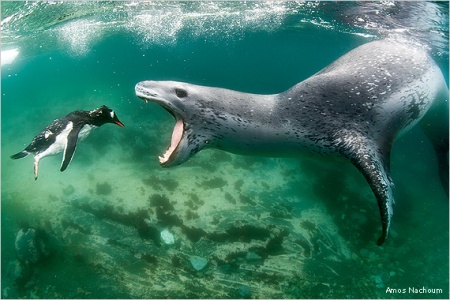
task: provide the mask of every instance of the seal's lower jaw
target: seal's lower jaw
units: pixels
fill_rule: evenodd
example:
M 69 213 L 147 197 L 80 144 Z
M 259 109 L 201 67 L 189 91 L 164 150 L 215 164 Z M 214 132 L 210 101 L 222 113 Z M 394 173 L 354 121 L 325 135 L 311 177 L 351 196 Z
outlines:
M 178 146 L 179 146 L 183 136 L 184 130 L 184 123 L 182 119 L 177 117 L 177 121 L 174 127 L 172 134 L 171 142 L 170 145 L 166 151 L 163 156 L 159 156 L 159 161 L 161 166 L 168 166 L 175 158 L 178 151 Z

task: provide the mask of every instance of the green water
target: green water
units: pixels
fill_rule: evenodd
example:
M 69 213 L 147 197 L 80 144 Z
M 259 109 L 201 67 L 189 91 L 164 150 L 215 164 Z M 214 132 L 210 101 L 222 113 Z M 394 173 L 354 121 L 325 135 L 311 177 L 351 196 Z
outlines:
M 166 150 L 174 123 L 173 118 L 157 105 L 144 103 L 134 95 L 134 85 L 141 80 L 176 80 L 255 93 L 278 93 L 307 78 L 353 48 L 377 38 L 398 33 L 396 25 L 410 38 L 425 43 L 448 79 L 448 3 L 406 5 L 340 3 L 250 2 L 158 2 L 130 5 L 120 2 L 46 4 L 42 3 L 2 2 L 2 60 L 4 50 L 18 49 L 19 53 L 14 62 L 2 66 L 1 96 L 2 222 L 2 298 L 415 298 L 449 298 L 448 199 L 440 184 L 433 150 L 423 133 L 416 128 L 397 140 L 393 147 L 391 167 L 396 189 L 392 234 L 381 248 L 374 244 L 380 233 L 379 213 L 375 198 L 363 177 L 350 163 L 310 156 L 286 159 L 237 156 L 216 150 L 204 150 L 180 167 L 161 169 L 156 158 Z M 36 134 L 55 119 L 75 110 L 91 110 L 104 104 L 115 110 L 125 128 L 109 124 L 97 129 L 78 146 L 72 162 L 65 172 L 59 172 L 62 154 L 45 158 L 40 162 L 39 179 L 34 182 L 32 157 L 12 161 L 9 156 L 21 151 Z M 25 279 L 18 282 L 12 266 L 17 257 L 14 241 L 24 223 L 45 233 L 49 255 L 28 269 Z M 207 259 L 208 266 L 198 271 L 190 263 L 194 255 Z M 175 243 L 168 245 L 159 236 L 165 228 L 175 237 Z M 413 293 L 424 286 L 428 293 Z

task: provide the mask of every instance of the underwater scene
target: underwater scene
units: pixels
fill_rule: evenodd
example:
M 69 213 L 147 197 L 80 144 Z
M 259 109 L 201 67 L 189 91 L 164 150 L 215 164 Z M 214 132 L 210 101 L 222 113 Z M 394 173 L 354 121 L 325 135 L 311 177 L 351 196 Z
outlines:
M 146 80 L 169 80 L 263 95 L 280 93 L 311 76 L 356 47 L 383 38 L 406 40 L 425 49 L 441 69 L 448 87 L 449 59 L 449 2 L 360 2 L 246 1 L 59 2 L 1 1 L 1 298 L 434 298 L 449 299 L 449 196 L 442 185 L 433 146 L 419 126 L 398 137 L 391 147 L 390 169 L 395 188 L 395 203 L 389 236 L 381 247 L 376 244 L 381 232 L 380 212 L 376 198 L 364 176 L 349 161 L 305 152 L 291 158 L 234 154 L 213 148 L 202 150 L 181 165 L 163 168 L 158 159 L 175 138 L 175 118 L 162 106 L 139 99 L 135 92 L 136 83 Z M 75 111 L 91 112 L 104 105 L 108 107 L 103 124 L 83 140 L 80 134 L 72 160 L 62 152 L 40 159 L 38 176 L 35 181 L 33 153 L 21 159 L 10 158 L 27 147 L 35 136 L 55 120 Z M 40 134 L 41 141 L 54 133 L 47 129 Z M 70 164 L 61 172 L 63 161 Z

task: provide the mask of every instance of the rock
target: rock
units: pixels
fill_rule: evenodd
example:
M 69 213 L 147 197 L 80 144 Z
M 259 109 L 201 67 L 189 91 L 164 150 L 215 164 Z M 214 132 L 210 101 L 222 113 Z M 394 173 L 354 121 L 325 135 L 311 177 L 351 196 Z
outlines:
M 23 275 L 23 269 L 24 269 L 20 261 L 16 259 L 17 260 L 11 261 L 8 263 L 7 272 L 8 277 L 10 277 L 13 281 L 17 281 L 21 279 Z
M 31 268 L 27 265 L 25 265 L 20 261 L 17 259 L 9 262 L 7 268 L 7 276 L 9 280 L 14 283 L 20 286 L 21 286 L 27 282 L 31 276 L 32 272 L 31 273 Z
M 367 221 L 367 216 L 364 214 L 357 212 L 353 213 L 352 212 L 351 216 L 353 224 L 360 226 L 366 223 Z
M 384 288 L 385 285 L 384 284 L 382 279 L 380 275 L 372 275 L 371 277 L 374 281 L 377 288 Z
M 248 252 L 246 255 L 246 259 L 250 261 L 257 261 L 262 259 L 262 257 L 256 253 L 254 252 Z
M 68 196 L 69 195 L 73 194 L 75 190 L 73 186 L 71 185 L 66 186 L 68 187 L 63 188 L 63 191 L 64 195 Z
M 245 285 L 241 285 L 238 290 L 238 294 L 239 298 L 244 299 L 248 299 L 252 298 L 252 292 L 249 286 Z
M 7 287 L 2 290 L 2 295 L 4 298 L 8 298 L 10 293 L 10 289 L 12 288 L 9 287 Z
M 40 258 L 40 252 L 38 246 L 36 242 L 36 231 L 31 228 L 26 229 L 22 229 L 17 233 L 15 243 L 15 249 L 18 257 L 20 261 L 24 262 L 25 264 L 29 264 L 36 263 Z
M 208 263 L 208 260 L 205 258 L 197 256 L 191 256 L 190 259 L 190 261 L 192 265 L 195 270 L 200 271 L 206 267 Z
M 165 229 L 166 230 L 161 231 L 160 235 L 163 242 L 168 245 L 171 245 L 175 243 L 175 240 L 173 235 L 169 230 Z
M 362 257 L 367 258 L 369 255 L 369 251 L 366 249 L 364 248 L 359 251 L 359 252 Z
M 43 239 L 42 234 L 38 233 L 35 229 L 31 228 L 23 228 L 17 233 L 15 241 L 15 249 L 18 257 L 20 261 L 26 265 L 32 264 L 36 263 L 44 257 L 50 255 L 46 244 Z
M 396 239 L 399 235 L 395 230 L 391 229 L 390 232 L 390 236 L 394 239 Z
M 97 183 L 96 188 L 96 194 L 99 195 L 110 195 L 112 191 L 112 187 L 111 186 L 108 182 L 103 182 L 105 183 Z

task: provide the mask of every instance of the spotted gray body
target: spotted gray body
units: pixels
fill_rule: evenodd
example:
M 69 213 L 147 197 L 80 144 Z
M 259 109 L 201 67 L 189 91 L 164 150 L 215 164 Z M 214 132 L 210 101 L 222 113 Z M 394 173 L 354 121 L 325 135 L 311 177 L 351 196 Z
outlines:
M 284 156 L 293 156 L 304 150 L 327 155 L 343 157 L 350 160 L 362 173 L 370 185 L 378 201 L 381 216 L 383 232 L 377 243 L 381 245 L 388 235 L 394 202 L 393 185 L 389 172 L 389 160 L 391 145 L 397 136 L 423 119 L 425 130 L 434 144 L 443 170 L 441 177 L 447 175 L 447 190 L 448 183 L 448 90 L 441 71 L 423 49 L 407 44 L 386 40 L 368 43 L 349 52 L 324 69 L 282 93 L 270 95 L 249 94 L 220 88 L 199 86 L 186 83 L 169 81 L 144 81 L 136 84 L 136 95 L 144 100 L 158 103 L 171 113 L 177 121 L 173 131 L 171 144 L 160 160 L 161 165 L 167 167 L 181 164 L 202 149 L 212 147 L 235 153 L 255 155 Z M 429 109 L 429 118 L 423 118 Z M 437 124 L 437 119 L 444 123 Z

